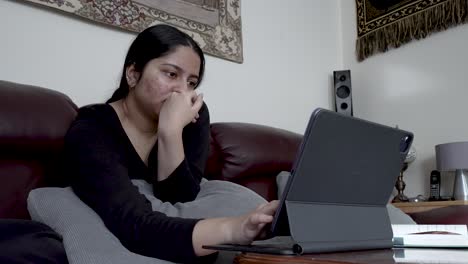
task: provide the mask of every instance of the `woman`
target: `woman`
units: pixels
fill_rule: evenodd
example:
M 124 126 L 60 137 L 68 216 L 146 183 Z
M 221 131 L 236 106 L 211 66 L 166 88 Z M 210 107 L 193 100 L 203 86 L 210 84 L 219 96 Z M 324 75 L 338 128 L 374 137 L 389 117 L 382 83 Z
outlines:
M 200 256 L 214 253 L 201 247 L 207 244 L 232 243 L 248 244 L 261 235 L 263 227 L 272 221 L 272 216 L 277 207 L 277 201 L 264 204 L 249 214 L 236 217 L 197 219 L 170 217 L 160 212 L 153 211 L 150 203 L 132 183 L 132 179 L 143 179 L 153 184 L 154 195 L 161 200 L 173 203 L 193 201 L 198 194 L 209 147 L 209 113 L 202 96 L 195 92 L 203 77 L 205 60 L 201 48 L 186 34 L 168 25 L 158 25 L 149 28 L 140 33 L 131 45 L 125 60 L 120 86 L 106 104 L 92 105 L 81 108 L 65 139 L 66 165 L 72 175 L 72 185 L 74 192 L 100 216 L 107 227 L 129 250 L 144 255 L 179 262 L 193 262 Z

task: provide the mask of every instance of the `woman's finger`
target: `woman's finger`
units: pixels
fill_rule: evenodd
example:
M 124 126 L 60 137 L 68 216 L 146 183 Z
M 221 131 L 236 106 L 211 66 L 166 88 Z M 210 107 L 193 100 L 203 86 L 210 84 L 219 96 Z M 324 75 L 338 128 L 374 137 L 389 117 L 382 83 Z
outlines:
M 192 109 L 196 111 L 197 115 L 198 113 L 198 112 L 201 108 L 203 104 L 203 94 L 198 94 L 200 95 L 196 95 L 196 98 L 194 102 L 193 101 Z
M 256 211 L 259 212 L 269 215 L 274 215 L 278 207 L 279 203 L 277 200 L 275 200 L 268 203 L 263 204 L 257 207 Z
M 259 211 L 263 210 L 263 208 L 269 203 L 263 203 L 259 205 L 258 205 L 255 210 L 255 211 Z
M 256 226 L 260 224 L 264 224 L 269 223 L 273 220 L 273 216 L 264 214 L 262 213 L 253 213 L 249 218 L 249 224 L 252 226 Z

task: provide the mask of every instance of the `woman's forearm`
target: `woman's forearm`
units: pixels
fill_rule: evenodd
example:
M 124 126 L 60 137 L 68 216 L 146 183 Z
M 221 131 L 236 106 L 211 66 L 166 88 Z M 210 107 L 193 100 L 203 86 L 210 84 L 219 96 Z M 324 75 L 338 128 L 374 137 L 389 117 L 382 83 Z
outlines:
M 158 133 L 158 177 L 157 181 L 161 181 L 169 177 L 169 176 L 179 165 L 185 158 L 182 137 L 182 131 L 170 131 L 160 130 Z

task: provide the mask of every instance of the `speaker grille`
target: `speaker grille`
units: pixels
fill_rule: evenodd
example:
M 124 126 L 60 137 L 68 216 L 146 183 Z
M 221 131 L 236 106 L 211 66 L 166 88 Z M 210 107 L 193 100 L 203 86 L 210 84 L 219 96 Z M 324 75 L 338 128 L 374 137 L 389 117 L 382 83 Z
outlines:
M 349 87 L 343 85 L 343 86 L 338 87 L 336 93 L 336 94 L 338 97 L 343 99 L 348 97 L 350 95 L 350 91 Z

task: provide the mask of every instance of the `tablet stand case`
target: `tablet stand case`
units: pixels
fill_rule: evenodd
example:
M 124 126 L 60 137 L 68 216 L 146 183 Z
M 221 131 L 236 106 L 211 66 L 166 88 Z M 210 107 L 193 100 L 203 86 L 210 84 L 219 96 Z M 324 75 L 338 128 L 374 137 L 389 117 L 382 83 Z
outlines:
M 282 217 L 284 222 L 289 223 L 289 232 L 295 244 L 293 251 L 298 254 L 351 250 L 391 248 L 393 235 L 386 206 L 413 137 L 411 133 L 359 119 L 334 113 L 328 110 L 318 109 L 313 122 L 309 123 L 305 134 L 308 138 L 302 148 L 285 189 L 286 194 L 285 205 L 286 209 Z M 408 143 L 402 148 L 402 140 Z M 300 174 L 301 178 L 294 175 Z
M 386 207 L 368 206 L 324 205 L 289 201 L 285 201 L 291 237 L 295 244 L 292 249 L 294 253 L 299 254 L 317 253 L 356 250 L 362 250 L 372 248 L 391 248 L 393 235 L 390 224 Z M 344 223 L 338 219 L 347 219 L 346 223 Z M 343 240 L 343 238 L 352 238 L 352 240 Z M 324 228 L 332 226 L 334 228 Z

